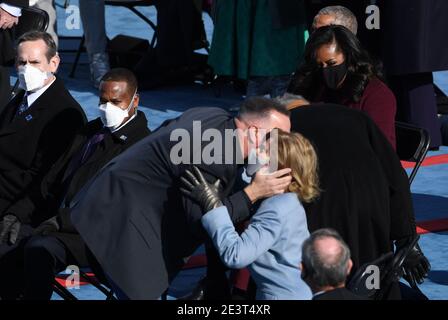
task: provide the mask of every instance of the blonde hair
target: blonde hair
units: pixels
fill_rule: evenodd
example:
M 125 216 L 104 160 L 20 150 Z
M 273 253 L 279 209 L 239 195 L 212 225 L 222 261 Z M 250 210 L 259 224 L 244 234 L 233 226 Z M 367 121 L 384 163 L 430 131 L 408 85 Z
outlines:
M 288 188 L 289 192 L 296 193 L 301 201 L 306 203 L 311 202 L 320 195 L 318 172 L 318 161 L 316 153 L 310 141 L 300 134 L 298 133 L 287 133 L 278 129 L 278 165 L 279 169 L 287 168 L 291 168 L 292 182 Z

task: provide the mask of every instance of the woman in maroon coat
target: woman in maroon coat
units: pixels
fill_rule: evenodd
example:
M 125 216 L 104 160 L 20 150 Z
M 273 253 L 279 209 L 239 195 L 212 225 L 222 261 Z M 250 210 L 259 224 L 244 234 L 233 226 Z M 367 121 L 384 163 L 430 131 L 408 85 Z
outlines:
M 370 116 L 395 149 L 395 127 L 396 99 L 392 92 L 381 79 L 381 74 L 367 53 L 362 47 L 356 36 L 346 28 L 341 26 L 332 25 L 317 29 L 308 40 L 305 51 L 305 57 L 303 65 L 298 69 L 292 82 L 289 91 L 303 96 L 312 102 L 321 102 L 341 104 L 351 108 L 361 110 Z

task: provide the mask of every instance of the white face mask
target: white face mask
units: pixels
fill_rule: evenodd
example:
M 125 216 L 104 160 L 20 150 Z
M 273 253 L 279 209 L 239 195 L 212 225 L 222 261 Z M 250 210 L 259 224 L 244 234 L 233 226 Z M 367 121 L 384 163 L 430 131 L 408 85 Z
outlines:
M 21 88 L 28 92 L 33 92 L 39 90 L 45 86 L 45 82 L 51 75 L 51 73 L 39 70 L 39 69 L 28 64 L 27 65 L 18 67 L 18 72 L 19 84 L 20 88 Z
M 100 105 L 99 107 L 101 119 L 104 125 L 110 129 L 110 130 L 114 130 L 118 128 L 122 123 L 125 118 L 129 116 L 129 110 L 132 108 L 135 96 L 135 93 L 128 108 L 124 110 L 117 106 L 109 102 Z

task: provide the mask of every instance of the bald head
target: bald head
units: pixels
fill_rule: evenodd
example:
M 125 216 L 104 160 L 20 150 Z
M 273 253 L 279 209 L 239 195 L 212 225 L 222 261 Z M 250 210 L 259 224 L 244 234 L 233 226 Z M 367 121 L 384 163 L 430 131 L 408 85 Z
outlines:
M 352 268 L 352 262 L 350 258 L 350 251 L 347 245 L 341 237 L 336 231 L 329 229 L 323 229 L 315 231 L 304 243 L 302 250 L 302 266 L 303 272 L 302 276 L 314 291 L 320 291 L 325 288 L 336 288 L 344 286 L 346 279 Z
M 331 266 L 337 264 L 343 257 L 344 251 L 342 245 L 339 241 L 332 237 L 323 237 L 316 240 L 314 244 L 314 249 L 322 263 L 327 266 Z

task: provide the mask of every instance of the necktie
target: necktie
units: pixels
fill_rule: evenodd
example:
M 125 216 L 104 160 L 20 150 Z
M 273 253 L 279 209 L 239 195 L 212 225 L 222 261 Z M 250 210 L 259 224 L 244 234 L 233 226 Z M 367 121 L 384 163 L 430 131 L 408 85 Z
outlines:
M 29 107 L 27 98 L 27 94 L 25 92 L 25 94 L 22 101 L 17 110 L 16 116 L 18 116 L 25 112 Z
M 80 151 L 72 158 L 64 176 L 64 180 L 71 180 L 71 177 L 76 171 L 80 167 L 92 156 L 98 145 L 105 137 L 105 132 L 106 131 L 102 130 L 90 138 Z
M 106 130 L 102 130 L 94 135 L 88 141 L 84 146 L 72 159 L 70 163 L 65 172 L 61 188 L 63 190 L 61 193 L 61 200 L 60 204 L 65 203 L 65 198 L 69 190 L 70 184 L 76 171 L 92 156 L 97 147 L 100 142 L 104 140 L 106 134 Z
M 82 156 L 80 160 L 80 165 L 81 165 L 86 162 L 96 149 L 97 145 L 103 140 L 104 140 L 105 134 L 103 130 L 93 136 L 88 142 L 86 148 L 85 146 L 84 151 Z

